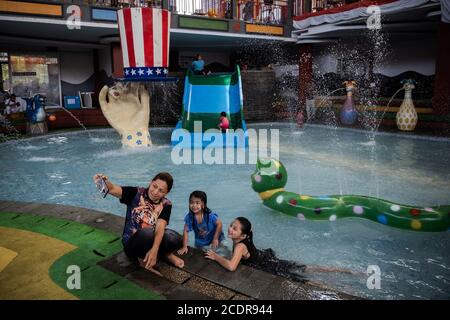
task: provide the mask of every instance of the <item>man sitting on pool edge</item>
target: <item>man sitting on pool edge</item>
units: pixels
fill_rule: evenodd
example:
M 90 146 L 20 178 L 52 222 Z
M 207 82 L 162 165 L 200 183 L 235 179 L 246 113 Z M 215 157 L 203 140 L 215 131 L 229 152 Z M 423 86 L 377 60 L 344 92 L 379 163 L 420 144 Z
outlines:
M 173 185 L 173 178 L 169 173 L 161 172 L 156 175 L 152 180 L 148 188 L 138 187 L 119 186 L 114 184 L 104 174 L 96 174 L 93 178 L 95 183 L 99 179 L 103 179 L 109 190 L 109 194 L 119 198 L 120 202 L 127 205 L 126 219 L 122 237 L 122 242 L 125 254 L 135 262 L 139 262 L 141 266 L 159 275 L 162 275 L 152 267 L 156 265 L 158 257 L 163 257 L 177 267 L 182 268 L 184 265 L 184 260 L 172 254 L 182 247 L 183 243 L 182 236 L 175 231 L 170 229 L 166 229 L 170 219 L 172 204 L 165 196 L 169 193 Z

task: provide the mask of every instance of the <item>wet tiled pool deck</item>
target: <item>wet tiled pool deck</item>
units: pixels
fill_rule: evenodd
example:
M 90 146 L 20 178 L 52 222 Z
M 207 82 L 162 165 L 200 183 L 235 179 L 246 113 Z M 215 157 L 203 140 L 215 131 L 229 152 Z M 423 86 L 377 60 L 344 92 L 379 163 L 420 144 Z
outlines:
M 205 259 L 201 251 L 190 248 L 189 253 L 183 256 L 185 267 L 180 269 L 160 261 L 156 267 L 162 273 L 163 278 L 133 264 L 126 258 L 125 254 L 121 252 L 98 263 L 102 267 L 128 279 L 143 288 L 161 295 L 167 299 L 180 300 L 205 299 L 230 300 L 245 300 L 249 299 L 278 300 L 355 299 L 359 298 L 331 289 L 319 284 L 310 282 L 302 283 L 297 282 L 243 265 L 239 266 L 235 272 L 230 272 L 219 266 L 216 262 Z M 108 213 L 72 206 L 10 201 L 0 201 L 0 211 L 48 216 L 74 221 L 95 228 L 113 233 L 120 236 L 123 230 L 124 218 Z

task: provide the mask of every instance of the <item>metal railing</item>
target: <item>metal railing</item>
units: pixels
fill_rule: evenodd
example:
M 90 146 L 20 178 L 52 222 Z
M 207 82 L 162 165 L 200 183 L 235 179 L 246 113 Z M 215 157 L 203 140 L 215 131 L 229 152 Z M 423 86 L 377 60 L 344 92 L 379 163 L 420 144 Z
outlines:
M 169 10 L 175 13 L 183 15 L 205 16 L 206 17 L 218 18 L 233 19 L 232 0 L 169 0 Z
M 135 7 L 162 7 L 162 0 L 57 0 L 54 2 L 61 2 L 77 4 L 82 4 L 94 6 L 99 7 L 110 7 L 114 8 Z
M 318 12 L 330 9 L 352 3 L 359 2 L 359 0 L 293 0 L 293 16 L 300 16 L 305 14 Z
M 236 0 L 239 1 L 237 5 L 238 9 L 238 15 L 237 19 L 243 21 L 255 23 L 270 24 L 280 25 L 285 23 L 288 14 L 288 0 L 278 0 L 280 1 L 272 0 Z
M 212 18 L 231 19 L 255 23 L 282 25 L 286 23 L 290 6 L 293 6 L 294 10 L 303 6 L 308 2 L 331 1 L 341 1 L 339 0 L 165 0 L 68 0 L 39 0 L 40 2 L 44 1 L 51 2 L 59 2 L 100 7 L 120 8 L 129 7 L 154 7 L 161 8 L 165 6 L 172 12 L 177 14 L 184 15 L 200 16 Z

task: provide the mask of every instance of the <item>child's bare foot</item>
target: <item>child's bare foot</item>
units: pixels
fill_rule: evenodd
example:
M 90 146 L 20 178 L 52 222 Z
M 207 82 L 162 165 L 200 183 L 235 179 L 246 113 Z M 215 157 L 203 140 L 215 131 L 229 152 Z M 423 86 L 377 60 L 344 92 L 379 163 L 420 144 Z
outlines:
M 151 267 L 146 267 L 146 265 L 144 261 L 142 260 L 144 259 L 138 258 L 139 263 L 141 267 L 154 273 L 159 276 L 163 277 L 163 276 L 160 272 L 155 269 Z
M 184 260 L 176 256 L 172 253 L 172 254 L 167 255 L 167 260 L 177 267 L 179 268 L 183 268 L 184 266 Z

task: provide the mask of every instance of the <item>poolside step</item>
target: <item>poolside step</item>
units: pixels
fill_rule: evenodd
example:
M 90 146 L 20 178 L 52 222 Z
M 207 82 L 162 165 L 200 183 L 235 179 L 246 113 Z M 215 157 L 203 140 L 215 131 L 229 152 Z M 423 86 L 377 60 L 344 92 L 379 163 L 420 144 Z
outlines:
M 343 293 L 334 290 L 318 284 L 297 282 L 243 265 L 239 266 L 235 272 L 227 271 L 216 263 L 205 259 L 201 251 L 190 247 L 189 253 L 181 257 L 185 260 L 185 267 L 180 269 L 159 261 L 155 268 L 162 273 L 162 277 L 141 268 L 129 261 L 123 252 L 98 263 L 103 267 L 124 277 L 147 289 L 160 294 L 169 299 L 181 299 L 185 300 L 192 299 L 243 300 L 253 299 L 272 300 L 306 300 L 321 299 L 344 300 L 359 298 Z
M 233 291 L 178 268 L 169 265 L 164 262 L 158 262 L 155 268 L 164 276 L 161 277 L 136 265 L 129 261 L 125 254 L 122 252 L 110 258 L 98 263 L 101 266 L 124 277 L 140 286 L 153 292 L 159 293 L 168 299 L 181 300 L 201 299 L 202 300 L 207 299 L 228 300 L 233 298 L 242 296 L 244 300 L 250 297 L 243 296 Z
M 301 283 L 289 280 L 283 277 L 252 268 L 241 264 L 234 273 L 219 266 L 216 262 L 205 259 L 201 250 L 190 248 L 188 254 L 181 256 L 185 262 L 185 267 L 180 269 L 160 261 L 156 267 L 163 275 L 162 277 L 131 263 L 122 251 L 98 262 L 98 265 L 128 280 L 149 291 L 158 293 L 169 299 L 203 299 L 234 300 L 256 299 L 279 300 L 346 299 L 359 299 L 359 298 L 310 282 Z M 124 218 L 107 213 L 78 207 L 28 202 L 0 201 L 0 211 L 14 213 L 20 218 L 21 213 L 30 213 L 40 216 L 50 216 L 80 223 L 96 229 L 112 232 L 110 243 L 116 244 L 122 230 L 124 222 Z M 95 236 L 91 229 L 85 236 Z M 39 218 L 35 223 L 40 223 Z

